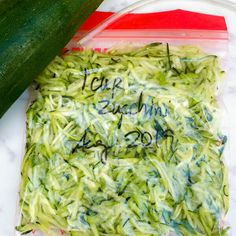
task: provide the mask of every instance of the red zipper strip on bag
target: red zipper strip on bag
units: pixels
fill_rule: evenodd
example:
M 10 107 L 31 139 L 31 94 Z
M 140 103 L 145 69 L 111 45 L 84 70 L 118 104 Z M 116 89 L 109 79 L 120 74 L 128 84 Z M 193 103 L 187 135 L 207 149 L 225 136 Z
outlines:
M 118 20 L 107 27 L 106 29 L 180 29 L 203 30 L 210 30 L 227 31 L 227 28 L 225 20 L 223 16 L 210 15 L 194 12 L 182 10 L 178 9 L 178 10 L 167 11 L 163 12 L 149 13 L 132 13 L 125 15 Z M 96 11 L 91 15 L 79 29 L 81 31 L 88 31 L 94 28 L 100 23 L 115 13 L 109 12 L 100 12 Z
M 119 18 L 119 20 L 112 23 L 98 36 L 99 39 L 104 40 L 111 38 L 140 38 L 140 34 L 142 38 L 176 38 L 198 39 L 200 38 L 206 40 L 210 39 L 221 40 L 227 40 L 228 38 L 227 26 L 224 17 L 220 16 L 205 14 L 177 9 L 169 11 L 150 13 L 129 13 Z M 77 41 L 85 34 L 114 14 L 113 12 L 103 12 L 95 11 L 85 22 L 80 28 L 72 40 Z M 83 48 L 73 47 L 72 50 L 83 50 Z M 127 32 L 120 35 L 120 31 Z M 100 49 L 93 49 L 98 51 Z M 173 36 L 172 32 L 175 32 Z

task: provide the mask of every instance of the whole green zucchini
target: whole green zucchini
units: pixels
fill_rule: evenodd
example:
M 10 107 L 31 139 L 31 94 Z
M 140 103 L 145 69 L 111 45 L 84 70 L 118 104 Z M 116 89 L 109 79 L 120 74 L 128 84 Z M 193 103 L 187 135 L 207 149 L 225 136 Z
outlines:
M 18 98 L 31 82 L 47 65 L 60 51 L 73 35 L 86 18 L 98 7 L 102 0 L 39 0 L 35 1 L 29 0 L 14 0 L 8 7 L 5 0 L 0 1 L 0 91 L 0 118 L 12 104 Z

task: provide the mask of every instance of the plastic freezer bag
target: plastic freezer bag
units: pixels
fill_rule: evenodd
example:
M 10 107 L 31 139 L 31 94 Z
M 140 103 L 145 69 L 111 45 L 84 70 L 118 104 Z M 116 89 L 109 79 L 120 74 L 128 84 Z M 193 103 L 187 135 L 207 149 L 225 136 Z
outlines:
M 130 14 L 120 18 L 117 24 L 95 36 L 81 48 L 75 38 L 68 46 L 69 51 L 54 60 L 36 80 L 36 97 L 27 111 L 27 145 L 22 167 L 22 179 L 20 189 L 20 205 L 21 219 L 17 230 L 23 233 L 34 232 L 42 232 L 46 235 L 170 235 L 229 235 L 228 225 L 225 219 L 228 209 L 228 174 L 222 158 L 227 139 L 220 121 L 221 108 L 218 101 L 225 74 L 225 60 L 228 37 L 223 17 L 207 16 L 210 23 L 211 17 L 219 21 L 218 28 L 201 29 L 201 24 L 190 30 L 184 27 L 180 17 L 176 28 L 170 30 L 167 25 L 148 29 L 152 32 L 151 37 L 145 37 L 141 28 L 137 30 L 139 23 L 145 28 L 145 22 L 139 21 L 140 17 L 148 17 L 149 15 Z M 124 30 L 119 28 L 119 23 L 124 26 L 131 16 L 135 22 L 136 36 L 132 35 L 132 29 Z M 162 19 L 177 13 L 173 11 L 155 15 L 155 19 Z M 177 11 L 186 20 L 193 12 Z M 205 19 L 206 15 L 197 14 L 198 20 Z

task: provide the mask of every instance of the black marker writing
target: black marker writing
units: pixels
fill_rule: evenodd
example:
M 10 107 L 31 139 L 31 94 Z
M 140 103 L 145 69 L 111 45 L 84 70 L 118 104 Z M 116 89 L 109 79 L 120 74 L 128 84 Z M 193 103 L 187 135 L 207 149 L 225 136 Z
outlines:
M 144 103 L 143 100 L 143 93 L 140 93 L 137 102 L 136 102 L 129 104 L 124 104 L 120 105 L 120 104 L 113 103 L 110 100 L 106 99 L 99 101 L 97 105 L 95 105 L 95 108 L 98 112 L 98 114 L 103 115 L 110 113 L 114 114 L 130 115 L 134 115 L 143 112 L 143 115 L 146 117 L 158 116 L 165 117 L 168 115 L 168 107 L 167 107 L 163 105 L 164 109 L 163 109 L 159 106 L 154 104 L 152 100 L 151 104 Z

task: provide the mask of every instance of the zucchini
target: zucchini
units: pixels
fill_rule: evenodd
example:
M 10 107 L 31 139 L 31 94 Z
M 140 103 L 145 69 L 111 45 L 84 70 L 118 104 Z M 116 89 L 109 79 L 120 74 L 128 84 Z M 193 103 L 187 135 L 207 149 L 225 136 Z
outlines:
M 76 31 L 76 30 L 83 22 L 98 6 L 103 0 L 59 0 L 55 1 L 47 0 L 42 0 L 34 1 L 30 0 L 12 1 L 8 6 L 6 0 L 0 2 L 0 54 L 0 118 L 12 104 L 18 98 L 31 82 L 47 65 L 60 51 L 63 47 L 70 39 Z
M 50 230 L 55 229 L 58 236 L 61 229 L 68 236 L 84 235 L 89 236 L 102 235 L 159 236 L 176 235 L 183 236 L 218 235 L 227 236 L 227 227 L 220 228 L 221 219 L 228 211 L 228 191 L 227 172 L 222 159 L 222 153 L 228 139 L 221 131 L 218 121 L 219 111 L 217 99 L 217 87 L 224 77 L 218 58 L 213 55 L 209 55 L 194 46 L 175 46 L 163 44 L 153 44 L 131 49 L 122 53 L 121 49 L 110 49 L 106 54 L 87 50 L 79 52 L 69 52 L 61 57 L 57 57 L 37 79 L 37 96 L 27 112 L 27 137 L 26 152 L 22 167 L 22 179 L 20 189 L 20 204 L 21 220 L 16 229 L 22 233 L 32 230 L 42 231 L 47 235 L 53 235 Z
M 0 23 L 0 25 L 2 21 L 6 19 L 4 18 L 3 14 L 7 12 L 7 11 L 17 5 L 15 4 L 21 0 L 10 0 L 12 1 L 6 0 L 0 0 Z

